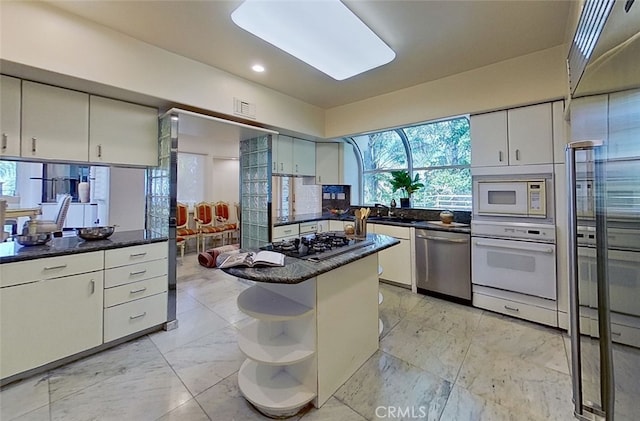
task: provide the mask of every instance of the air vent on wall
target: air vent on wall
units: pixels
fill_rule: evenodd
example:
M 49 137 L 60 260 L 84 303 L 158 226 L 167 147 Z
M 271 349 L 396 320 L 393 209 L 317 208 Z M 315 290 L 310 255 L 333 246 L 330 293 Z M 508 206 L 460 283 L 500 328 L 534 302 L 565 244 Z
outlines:
M 256 117 L 256 105 L 240 99 L 234 97 L 234 114 L 240 116 L 248 118 L 255 119 Z

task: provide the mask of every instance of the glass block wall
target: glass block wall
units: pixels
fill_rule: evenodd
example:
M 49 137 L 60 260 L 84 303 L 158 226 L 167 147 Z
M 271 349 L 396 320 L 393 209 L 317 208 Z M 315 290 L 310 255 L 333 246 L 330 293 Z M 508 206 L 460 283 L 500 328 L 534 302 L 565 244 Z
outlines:
M 148 230 L 169 238 L 170 187 L 170 163 L 171 141 L 171 120 L 168 116 L 160 120 L 159 159 L 159 166 L 148 168 L 147 193 L 146 203 L 147 213 L 146 224 Z
M 241 248 L 256 248 L 269 243 L 271 183 L 271 155 L 271 134 L 241 141 L 240 145 L 241 211 Z

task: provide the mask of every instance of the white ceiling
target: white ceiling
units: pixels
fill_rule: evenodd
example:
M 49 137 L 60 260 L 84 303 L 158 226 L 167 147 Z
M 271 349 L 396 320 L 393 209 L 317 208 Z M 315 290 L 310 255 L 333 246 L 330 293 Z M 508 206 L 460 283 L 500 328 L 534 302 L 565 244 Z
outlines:
M 231 12 L 240 4 L 239 0 L 209 0 L 119 1 L 115 0 L 73 1 L 52 0 L 53 5 L 159 47 L 215 67 L 323 108 L 329 108 L 404 88 L 555 46 L 564 43 L 572 0 L 512 0 L 508 1 L 462 0 L 375 0 L 343 0 L 345 4 L 380 36 L 398 55 L 390 64 L 343 81 L 337 81 L 235 26 L 230 18 Z M 249 68 L 256 62 L 260 62 L 268 69 L 262 74 L 255 73 Z

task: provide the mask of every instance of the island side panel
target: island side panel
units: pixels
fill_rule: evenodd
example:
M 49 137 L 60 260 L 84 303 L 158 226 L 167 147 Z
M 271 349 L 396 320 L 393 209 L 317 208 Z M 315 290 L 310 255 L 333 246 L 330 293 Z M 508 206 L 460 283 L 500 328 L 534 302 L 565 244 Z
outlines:
M 318 394 L 315 404 L 316 408 L 322 406 L 336 391 L 378 348 L 378 261 L 376 253 L 317 277 L 317 336 Z

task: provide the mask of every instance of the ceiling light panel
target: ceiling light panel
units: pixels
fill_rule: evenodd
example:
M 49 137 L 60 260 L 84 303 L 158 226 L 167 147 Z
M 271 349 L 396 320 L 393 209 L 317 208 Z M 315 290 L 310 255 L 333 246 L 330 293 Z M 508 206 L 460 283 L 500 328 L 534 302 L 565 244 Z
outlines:
M 369 28 L 343 4 L 338 0 L 245 0 L 231 15 L 233 22 L 242 28 L 321 71 L 337 80 L 343 80 L 388 63 L 395 58 L 395 53 Z

